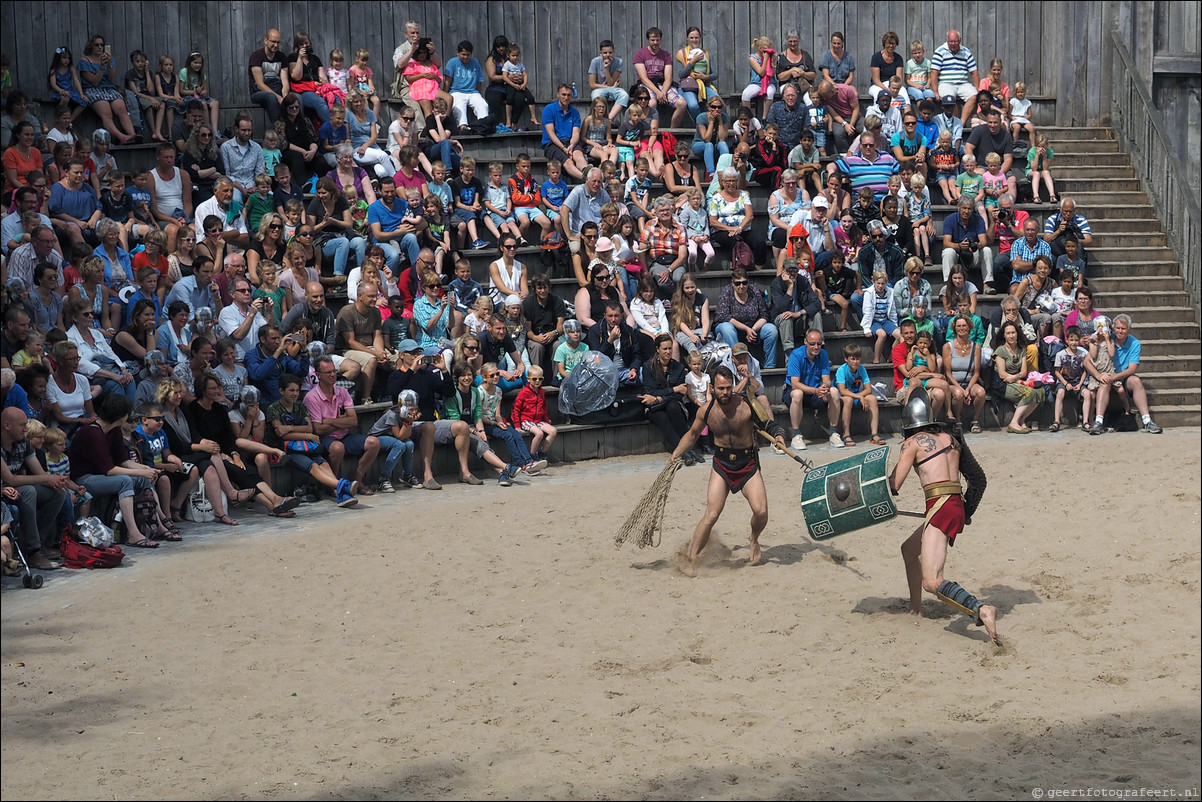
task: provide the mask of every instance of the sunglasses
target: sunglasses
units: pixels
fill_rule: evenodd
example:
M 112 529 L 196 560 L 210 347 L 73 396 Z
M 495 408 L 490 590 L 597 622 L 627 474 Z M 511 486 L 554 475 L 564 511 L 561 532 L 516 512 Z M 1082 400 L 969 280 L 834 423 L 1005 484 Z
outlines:
M 609 281 L 611 277 L 609 274 L 599 274 L 594 275 L 595 280 L 602 281 Z
M 406 122 L 410 122 L 414 121 L 415 117 L 413 116 L 402 116 L 401 119 Z
M 297 236 L 308 237 L 314 236 L 312 231 L 301 231 L 297 233 Z
M 479 346 L 465 345 L 463 349 L 465 351 L 479 352 Z
M 503 249 L 510 250 L 516 250 L 517 244 L 509 243 L 501 246 Z
M 745 280 L 741 281 L 732 281 L 733 286 L 746 286 L 750 283 Z
M 807 342 L 807 346 L 812 347 L 821 347 L 825 344 L 822 340 L 817 342 Z
M 165 416 L 144 416 L 144 420 L 162 422 L 165 420 Z
M 274 229 L 277 230 L 282 228 L 282 225 L 278 223 L 272 223 L 268 225 L 268 229 L 270 230 Z
M 490 379 L 498 378 L 500 373 L 494 372 L 492 373 L 482 374 L 483 378 Z
M 222 230 L 221 228 L 214 228 L 212 229 L 206 229 L 205 234 L 220 234 Z

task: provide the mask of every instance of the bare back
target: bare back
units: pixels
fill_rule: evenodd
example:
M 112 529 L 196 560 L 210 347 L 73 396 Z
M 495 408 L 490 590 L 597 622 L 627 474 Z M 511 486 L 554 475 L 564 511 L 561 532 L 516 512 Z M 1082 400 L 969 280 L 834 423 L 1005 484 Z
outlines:
M 946 433 L 921 432 L 907 439 L 903 447 L 903 457 L 908 448 L 913 455 L 914 467 L 923 486 L 938 482 L 959 481 L 959 469 L 960 451 L 958 442 Z M 937 456 L 931 456 L 941 451 Z

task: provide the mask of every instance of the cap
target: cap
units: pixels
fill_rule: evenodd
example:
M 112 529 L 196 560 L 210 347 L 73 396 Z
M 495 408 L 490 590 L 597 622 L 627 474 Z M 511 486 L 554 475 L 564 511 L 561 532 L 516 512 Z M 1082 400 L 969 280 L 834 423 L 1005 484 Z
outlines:
M 603 252 L 608 252 L 614 250 L 614 243 L 607 237 L 598 237 L 595 247 L 596 252 L 600 253 Z
M 813 199 L 812 206 L 816 208 L 829 208 L 829 202 L 824 195 L 818 195 Z
M 953 106 L 957 104 L 958 100 L 957 95 L 944 95 L 941 99 L 941 105 L 949 105 Z
M 416 341 L 415 341 L 406 337 L 397 347 L 398 352 L 407 353 L 412 353 L 422 351 Z
M 520 306 L 522 302 L 521 298 L 516 294 L 510 294 L 506 296 L 504 302 L 504 306 Z
M 435 356 L 443 352 L 441 346 L 433 345 L 435 346 L 430 346 L 421 351 L 424 356 Z
M 741 342 L 739 342 L 731 347 L 731 356 L 748 355 L 749 351 L 747 345 Z

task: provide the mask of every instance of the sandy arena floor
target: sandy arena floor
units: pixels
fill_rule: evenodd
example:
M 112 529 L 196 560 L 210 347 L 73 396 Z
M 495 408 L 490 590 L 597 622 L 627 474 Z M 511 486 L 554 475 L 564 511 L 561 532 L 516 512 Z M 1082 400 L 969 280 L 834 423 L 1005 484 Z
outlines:
M 508 488 L 459 486 L 371 497 L 354 512 L 307 504 L 292 526 L 241 510 L 242 526 L 185 529 L 185 542 L 133 553 L 117 571 L 52 572 L 39 592 L 6 578 L 2 598 L 2 790 L 4 799 L 747 798 L 1031 799 L 1036 789 L 1199 790 L 1200 706 L 1200 436 L 1195 427 L 1162 435 L 990 434 L 971 439 L 991 482 L 981 511 L 950 554 L 947 575 L 999 609 L 1004 650 L 994 649 L 982 631 L 929 597 L 924 621 L 905 615 L 905 578 L 898 547 L 915 523 L 906 518 L 821 543 L 812 542 L 799 525 L 800 470 L 786 458 L 763 454 L 771 508 L 762 567 L 745 567 L 747 508 L 741 496 L 731 498 L 699 578 L 685 579 L 677 567 L 702 506 L 708 465 L 678 472 L 659 549 L 614 548 L 613 534 L 663 463 L 663 456 L 580 463 Z M 812 446 L 806 454 L 821 465 L 848 453 Z M 901 506 L 920 509 L 921 492 L 911 476 Z

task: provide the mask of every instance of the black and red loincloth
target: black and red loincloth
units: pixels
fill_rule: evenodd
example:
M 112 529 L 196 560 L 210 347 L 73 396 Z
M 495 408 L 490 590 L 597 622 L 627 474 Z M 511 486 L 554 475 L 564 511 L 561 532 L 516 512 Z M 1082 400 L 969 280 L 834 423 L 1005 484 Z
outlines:
M 713 470 L 719 474 L 728 486 L 729 492 L 733 494 L 740 492 L 743 487 L 759 469 L 758 450 L 754 447 L 743 449 L 717 448 L 712 460 Z

